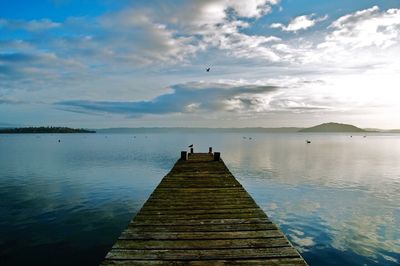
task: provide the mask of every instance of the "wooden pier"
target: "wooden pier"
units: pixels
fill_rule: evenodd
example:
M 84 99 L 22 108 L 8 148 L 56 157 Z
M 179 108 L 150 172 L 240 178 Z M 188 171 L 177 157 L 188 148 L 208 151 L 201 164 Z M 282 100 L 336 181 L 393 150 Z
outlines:
M 271 222 L 265 214 L 230 172 L 221 159 L 219 153 L 192 153 L 188 155 L 182 151 L 182 157 L 177 162 L 173 168 L 163 179 L 139 212 L 113 246 L 101 265 L 307 265 L 297 251 L 289 242 L 276 225 Z

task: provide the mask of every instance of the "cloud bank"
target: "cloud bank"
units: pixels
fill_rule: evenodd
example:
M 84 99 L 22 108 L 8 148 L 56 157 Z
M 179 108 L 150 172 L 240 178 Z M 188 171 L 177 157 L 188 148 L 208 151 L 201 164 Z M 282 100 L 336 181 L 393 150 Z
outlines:
M 0 17 L 0 89 L 0 94 L 24 103 L 43 101 L 49 109 L 62 107 L 65 111 L 120 114 L 124 117 L 144 117 L 148 114 L 166 115 L 173 114 L 213 113 L 217 117 L 226 113 L 253 115 L 273 112 L 326 114 L 330 113 L 356 115 L 360 113 L 374 113 L 374 120 L 389 117 L 398 110 L 400 94 L 396 88 L 400 66 L 396 56 L 400 53 L 400 8 L 383 9 L 377 6 L 350 11 L 339 17 L 334 17 L 334 13 L 326 12 L 297 16 L 287 23 L 269 24 L 277 19 L 266 20 L 272 14 L 277 15 L 281 2 L 274 0 L 235 1 L 231 0 L 164 2 L 148 3 L 143 2 L 96 16 L 71 17 L 61 20 L 46 18 L 19 20 Z M 252 87 L 269 87 L 272 83 L 275 88 L 270 91 L 259 92 Z M 205 76 L 204 69 L 210 66 L 213 70 Z M 244 85 L 249 91 L 238 90 Z
M 236 112 L 246 112 L 258 110 L 263 107 L 266 108 L 268 104 L 265 97 L 278 89 L 277 87 L 273 86 L 250 84 L 243 85 L 239 84 L 217 83 L 189 83 L 175 85 L 170 88 L 171 92 L 159 96 L 149 101 L 144 101 L 120 102 L 71 100 L 58 102 L 57 105 L 68 108 L 72 111 L 81 110 L 110 113 L 118 113 L 133 116 L 139 116 L 148 114 L 192 113 L 195 112 L 203 113 L 219 111 Z

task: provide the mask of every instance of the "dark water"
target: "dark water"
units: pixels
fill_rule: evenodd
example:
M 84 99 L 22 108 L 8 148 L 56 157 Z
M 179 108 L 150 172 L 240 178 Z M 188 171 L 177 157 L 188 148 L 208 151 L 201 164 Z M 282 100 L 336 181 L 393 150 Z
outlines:
M 234 174 L 271 218 L 280 226 L 310 265 L 398 265 L 400 261 L 400 135 L 369 135 L 365 138 L 355 135 L 351 138 L 347 135 L 251 134 L 252 140 L 242 138 L 241 134 L 170 134 L 125 135 L 116 134 L 38 135 L 0 135 L 0 265 L 40 264 L 45 265 L 98 265 L 116 239 L 162 178 L 170 169 L 188 144 L 194 143 L 197 150 L 207 151 L 209 146 L 222 152 L 223 159 Z M 312 139 L 312 144 L 306 144 L 304 139 Z

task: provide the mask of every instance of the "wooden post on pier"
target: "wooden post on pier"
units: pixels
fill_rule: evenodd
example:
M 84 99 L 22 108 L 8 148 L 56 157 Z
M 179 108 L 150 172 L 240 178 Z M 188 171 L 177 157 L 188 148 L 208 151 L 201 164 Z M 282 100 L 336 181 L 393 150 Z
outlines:
M 212 147 L 209 147 L 209 154 L 212 154 Z
M 230 172 L 220 157 L 220 153 L 195 153 L 188 157 L 181 151 L 181 156 L 169 173 L 165 176 L 136 216 L 130 223 L 109 251 L 101 265 L 298 265 L 308 265 L 279 229 L 267 216 Z
M 194 148 L 192 146 L 190 149 L 190 154 L 193 154 L 194 152 Z
M 219 161 L 220 159 L 220 152 L 215 152 L 214 155 L 213 159 L 214 157 L 214 161 Z
M 187 151 L 181 151 L 181 156 L 180 160 L 186 161 L 188 158 Z

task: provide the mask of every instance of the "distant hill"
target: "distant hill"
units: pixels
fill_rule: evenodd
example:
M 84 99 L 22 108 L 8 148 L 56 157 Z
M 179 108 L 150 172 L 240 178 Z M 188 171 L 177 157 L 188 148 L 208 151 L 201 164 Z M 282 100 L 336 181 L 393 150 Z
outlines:
M 369 128 L 365 128 L 366 131 L 371 132 L 387 133 L 400 133 L 400 129 L 385 129 Z
M 330 122 L 331 123 L 326 123 L 315 126 L 314 127 L 306 128 L 300 130 L 297 132 L 321 132 L 319 133 L 326 132 L 369 132 L 365 130 L 352 125 L 347 124 L 343 124 Z
M 65 127 L 24 127 L 20 128 L 16 128 L 0 129 L 0 134 L 15 134 L 34 133 L 96 133 L 96 131 L 89 130 L 83 129 L 76 129 Z
M 293 133 L 297 132 L 303 128 L 293 127 L 271 128 L 254 127 L 244 128 L 203 128 L 169 127 L 156 127 L 152 128 L 116 128 L 96 129 L 97 133 L 123 133 L 128 134 L 151 133 Z
M 381 132 L 392 133 L 400 133 L 400 129 L 394 129 L 390 130 L 384 130 Z

